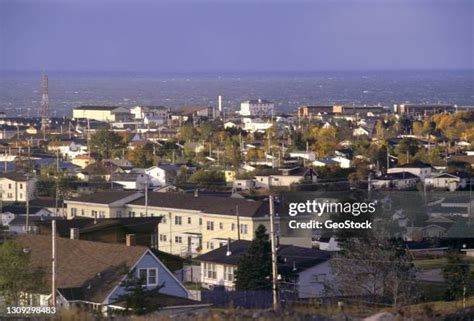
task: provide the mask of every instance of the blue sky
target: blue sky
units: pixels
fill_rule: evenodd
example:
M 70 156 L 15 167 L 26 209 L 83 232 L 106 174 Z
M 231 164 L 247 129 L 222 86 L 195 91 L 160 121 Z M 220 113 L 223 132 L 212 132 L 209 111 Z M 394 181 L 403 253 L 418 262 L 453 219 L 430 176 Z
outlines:
M 168 72 L 263 71 L 373 70 L 430 69 L 474 69 L 474 0 L 388 0 L 238 1 L 192 1 L 56 0 L 0 0 L 0 70 L 98 71 L 164 71 Z

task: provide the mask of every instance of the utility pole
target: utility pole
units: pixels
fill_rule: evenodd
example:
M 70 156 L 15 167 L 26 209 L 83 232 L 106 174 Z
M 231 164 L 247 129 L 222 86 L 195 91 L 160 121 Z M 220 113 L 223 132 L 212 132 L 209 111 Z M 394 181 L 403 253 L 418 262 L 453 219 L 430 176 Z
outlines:
M 26 176 L 26 192 L 25 196 L 26 204 L 26 232 L 28 235 L 29 231 L 29 175 L 31 174 L 27 173 Z
M 236 206 L 236 211 L 237 227 L 237 240 L 240 240 L 240 225 L 239 208 L 237 204 Z
M 54 218 L 52 221 L 52 290 L 52 305 L 56 307 L 56 221 Z
M 148 217 L 148 192 L 149 178 L 148 174 L 144 174 L 146 175 L 145 193 L 145 217 Z
M 278 275 L 277 264 L 277 253 L 275 236 L 274 219 L 275 214 L 274 207 L 274 200 L 273 195 L 269 195 L 270 217 L 270 233 L 271 247 L 272 269 L 272 284 L 273 310 L 278 312 L 279 308 L 279 302 L 277 284 Z

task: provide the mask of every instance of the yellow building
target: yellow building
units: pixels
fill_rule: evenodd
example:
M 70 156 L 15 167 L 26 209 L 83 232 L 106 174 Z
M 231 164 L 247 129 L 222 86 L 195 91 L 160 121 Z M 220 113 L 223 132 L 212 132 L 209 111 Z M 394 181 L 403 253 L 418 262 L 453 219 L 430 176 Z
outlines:
M 159 225 L 158 238 L 158 250 L 181 256 L 195 256 L 212 250 L 226 243 L 228 239 L 237 240 L 237 239 L 252 240 L 256 229 L 261 224 L 269 228 L 268 204 L 263 202 L 236 198 L 175 193 L 148 193 L 148 205 L 145 207 L 145 198 L 142 193 L 130 192 L 105 192 L 84 196 L 79 198 L 66 201 L 68 218 L 80 216 L 93 217 L 140 217 L 163 216 L 162 221 Z
M 131 119 L 131 113 L 129 109 L 123 107 L 111 106 L 81 106 L 73 109 L 73 119 L 85 119 L 101 121 L 106 122 L 110 122 L 127 121 Z

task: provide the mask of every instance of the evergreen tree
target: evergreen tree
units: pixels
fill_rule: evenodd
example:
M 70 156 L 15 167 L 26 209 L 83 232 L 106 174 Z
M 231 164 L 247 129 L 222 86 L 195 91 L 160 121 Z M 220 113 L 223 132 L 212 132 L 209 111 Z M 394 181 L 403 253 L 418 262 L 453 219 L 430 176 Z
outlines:
M 251 243 L 247 253 L 240 259 L 235 276 L 236 280 L 236 290 L 262 290 L 271 288 L 271 247 L 268 234 L 266 234 L 266 229 L 263 225 L 259 225 L 256 231 L 255 239 Z
M 146 281 L 142 278 L 137 277 L 136 271 L 134 268 L 128 275 L 126 279 L 121 284 L 125 290 L 125 294 L 118 296 L 116 302 L 120 302 L 125 304 L 125 314 L 144 315 L 157 310 L 161 307 L 159 297 L 159 291 L 164 287 L 164 283 L 153 288 L 147 288 L 145 285 Z

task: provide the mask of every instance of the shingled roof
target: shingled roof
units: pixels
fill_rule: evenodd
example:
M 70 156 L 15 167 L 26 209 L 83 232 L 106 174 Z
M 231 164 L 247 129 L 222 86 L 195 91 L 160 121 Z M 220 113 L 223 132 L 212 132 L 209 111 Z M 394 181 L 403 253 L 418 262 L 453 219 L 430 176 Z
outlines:
M 218 214 L 236 216 L 237 207 L 238 207 L 239 215 L 246 217 L 261 217 L 269 214 L 268 204 L 260 201 L 251 201 L 244 199 L 230 198 L 226 198 L 215 196 L 205 196 L 201 195 L 197 196 L 191 194 L 171 193 L 148 193 L 148 207 L 154 207 L 169 208 L 199 211 L 210 214 Z M 145 198 L 141 197 L 128 204 L 145 206 Z
M 125 245 L 66 239 L 67 238 L 57 238 L 56 245 L 57 261 L 56 265 L 57 287 L 63 291 L 78 293 L 79 288 L 81 293 L 80 297 L 89 302 L 102 303 L 114 288 L 131 269 L 138 260 L 149 250 L 145 247 L 135 246 L 130 247 Z M 25 235 L 18 236 L 17 240 L 23 245 L 25 249 L 29 248 L 32 268 L 41 268 L 45 273 L 44 293 L 49 293 L 51 286 L 51 236 Z
M 105 204 L 109 204 L 130 196 L 137 193 L 136 191 L 106 191 L 102 192 L 83 195 L 79 197 L 73 198 L 66 201 L 82 202 L 86 203 Z

